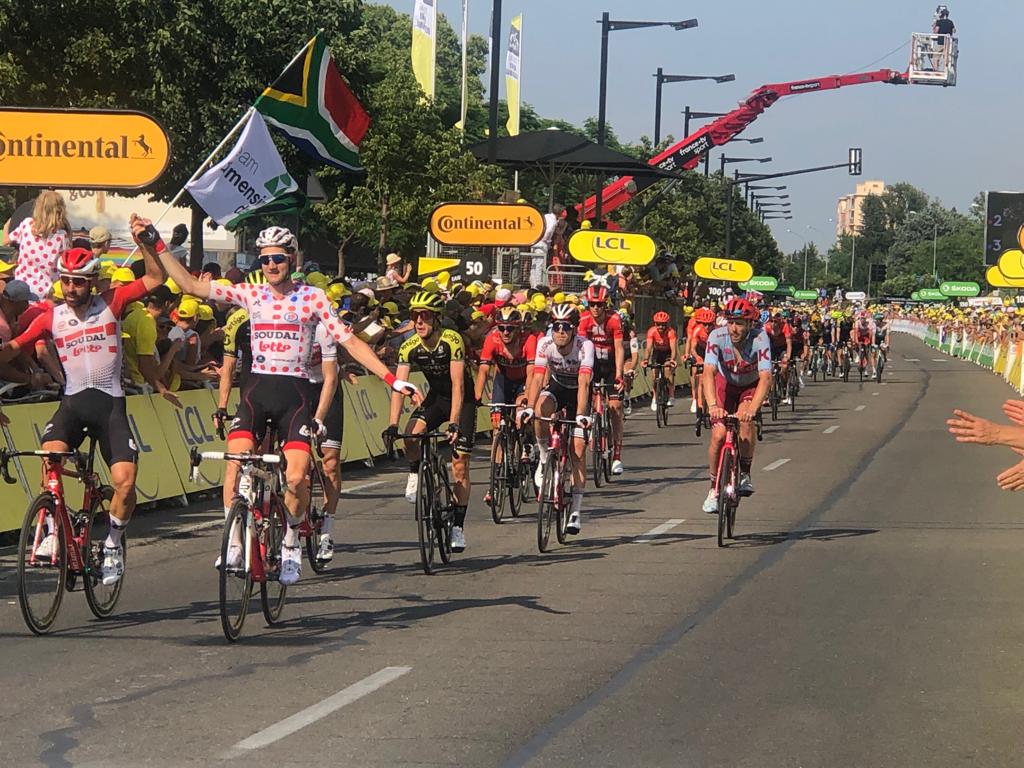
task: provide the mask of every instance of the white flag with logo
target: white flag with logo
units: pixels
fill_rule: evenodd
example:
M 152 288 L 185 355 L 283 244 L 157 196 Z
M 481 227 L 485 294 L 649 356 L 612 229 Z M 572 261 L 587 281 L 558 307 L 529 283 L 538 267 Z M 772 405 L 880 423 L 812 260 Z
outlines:
M 238 219 L 297 190 L 297 184 L 288 172 L 275 146 L 260 112 L 253 111 L 238 141 L 226 157 L 193 182 L 186 185 L 187 190 L 208 215 L 221 225 L 231 229 Z

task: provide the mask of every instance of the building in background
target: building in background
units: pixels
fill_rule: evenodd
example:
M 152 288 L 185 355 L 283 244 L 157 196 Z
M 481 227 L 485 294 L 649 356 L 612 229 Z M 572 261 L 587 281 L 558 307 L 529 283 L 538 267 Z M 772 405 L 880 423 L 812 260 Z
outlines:
M 887 187 L 883 181 L 866 181 L 856 185 L 854 193 L 839 198 L 837 207 L 836 224 L 836 231 L 837 237 L 851 234 L 862 226 L 862 209 L 864 198 L 873 195 L 882 195 Z

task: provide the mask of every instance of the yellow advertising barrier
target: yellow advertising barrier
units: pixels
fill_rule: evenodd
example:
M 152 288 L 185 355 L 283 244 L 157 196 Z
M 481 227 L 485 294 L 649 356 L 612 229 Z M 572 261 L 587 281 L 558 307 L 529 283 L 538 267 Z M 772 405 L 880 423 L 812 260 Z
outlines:
M 580 229 L 573 233 L 568 242 L 568 249 L 571 256 L 579 262 L 609 264 L 644 266 L 650 263 L 656 255 L 657 247 L 653 239 L 645 234 L 619 231 L 587 230 Z
M 191 483 L 190 476 L 189 454 L 192 446 L 201 451 L 224 450 L 224 442 L 217 436 L 212 417 L 216 409 L 215 393 L 209 389 L 176 392 L 183 407 L 178 407 L 161 397 L 149 397 L 151 404 L 170 451 L 181 486 L 187 493 L 219 487 L 222 483 L 223 473 L 223 462 L 205 462 L 200 465 L 197 483 Z

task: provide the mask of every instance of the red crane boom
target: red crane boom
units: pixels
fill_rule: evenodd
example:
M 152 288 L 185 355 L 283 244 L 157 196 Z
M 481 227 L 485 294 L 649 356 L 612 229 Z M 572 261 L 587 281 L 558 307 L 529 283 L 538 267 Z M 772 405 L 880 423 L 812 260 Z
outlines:
M 726 144 L 743 131 L 767 109 L 782 97 L 838 89 L 846 86 L 873 83 L 908 84 L 908 75 L 889 68 L 871 72 L 765 85 L 757 89 L 735 109 L 702 128 L 649 160 L 649 164 L 665 170 L 676 171 L 694 169 L 703 155 L 714 147 Z M 607 186 L 602 190 L 603 216 L 624 204 L 645 188 L 655 182 L 624 176 Z M 592 218 L 595 213 L 596 195 L 587 199 L 583 206 L 581 219 Z

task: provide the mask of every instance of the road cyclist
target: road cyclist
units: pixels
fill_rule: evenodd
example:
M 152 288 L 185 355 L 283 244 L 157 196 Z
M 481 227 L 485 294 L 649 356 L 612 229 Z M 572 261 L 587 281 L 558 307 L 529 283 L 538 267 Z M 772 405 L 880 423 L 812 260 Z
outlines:
M 645 356 L 641 366 L 646 369 L 649 365 L 662 366 L 662 375 L 668 379 L 668 396 L 666 404 L 670 409 L 674 404 L 676 358 L 678 354 L 678 342 L 675 329 L 670 325 L 670 315 L 664 311 L 656 311 L 652 318 L 652 325 L 647 329 L 645 344 Z M 651 411 L 657 411 L 659 405 L 655 387 L 652 383 Z
M 608 288 L 601 281 L 596 281 L 587 288 L 584 296 L 588 313 L 579 320 L 578 334 L 592 342 L 595 355 L 593 374 L 593 384 L 603 384 L 610 388 L 609 403 L 611 418 L 613 451 L 611 469 L 613 475 L 622 475 L 624 467 L 621 459 L 623 438 L 623 401 L 625 385 L 623 376 L 624 362 L 623 335 L 620 316 L 609 308 L 610 297 Z

